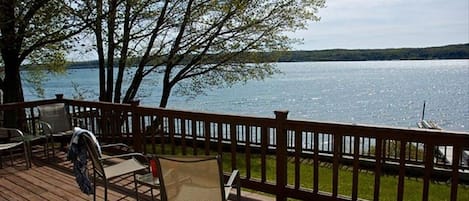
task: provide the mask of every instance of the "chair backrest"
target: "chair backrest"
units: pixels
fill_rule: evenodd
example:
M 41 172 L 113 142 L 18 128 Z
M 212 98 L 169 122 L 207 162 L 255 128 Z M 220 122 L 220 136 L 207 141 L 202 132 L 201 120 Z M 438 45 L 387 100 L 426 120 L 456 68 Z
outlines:
M 51 126 L 51 132 L 54 133 L 63 132 L 68 131 L 72 129 L 71 120 L 67 110 L 64 103 L 54 103 L 56 104 L 52 104 L 42 105 L 38 106 L 39 116 L 39 120 L 49 123 Z
M 205 201 L 205 200 L 218 201 L 224 200 L 225 196 L 221 164 L 219 156 L 156 156 L 157 161 L 158 171 L 161 187 L 161 196 L 163 201 L 180 201 L 184 200 Z
M 105 178 L 105 174 L 103 165 L 100 160 L 101 156 L 99 150 L 98 151 L 98 146 L 91 136 L 88 132 L 84 132 L 80 134 L 80 138 L 79 141 L 82 140 L 85 144 L 92 162 L 94 168 L 97 173 L 101 176 Z

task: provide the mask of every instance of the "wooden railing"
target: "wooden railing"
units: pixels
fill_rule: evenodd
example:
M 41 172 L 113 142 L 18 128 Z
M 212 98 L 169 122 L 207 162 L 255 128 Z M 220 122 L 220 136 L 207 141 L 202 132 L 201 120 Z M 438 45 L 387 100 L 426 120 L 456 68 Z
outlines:
M 337 123 L 288 120 L 288 111 L 275 111 L 275 118 L 265 118 L 172 110 L 157 108 L 142 107 L 136 102 L 129 104 L 118 104 L 72 100 L 57 95 L 56 99 L 0 105 L 0 112 L 25 112 L 24 117 L 17 120 L 17 126 L 30 133 L 35 133 L 37 129 L 38 105 L 61 102 L 66 104 L 74 120 L 74 124 L 92 131 L 104 142 L 124 142 L 133 145 L 134 149 L 145 153 L 172 154 L 176 153 L 200 155 L 216 152 L 230 158 L 231 169 L 242 168 L 242 183 L 243 187 L 276 195 L 277 200 L 285 200 L 291 198 L 306 200 L 358 200 L 359 170 L 364 169 L 372 170 L 374 174 L 374 200 L 379 200 L 381 183 L 383 173 L 394 174 L 398 177 L 397 191 L 397 200 L 404 200 L 405 177 L 411 175 L 422 177 L 422 200 L 428 200 L 430 181 L 437 179 L 449 180 L 451 185 L 450 200 L 457 200 L 458 185 L 466 179 L 469 163 L 462 158 L 469 145 L 469 133 L 431 130 L 384 127 Z M 350 166 L 352 174 L 351 195 L 339 195 L 339 168 L 344 165 Z M 319 191 L 320 180 L 319 169 L 322 162 L 328 162 L 332 171 L 332 188 L 330 192 Z M 452 151 L 452 163 L 436 159 L 436 151 L 440 146 Z M 311 187 L 305 187 L 302 175 L 306 171 L 312 172 Z M 275 160 L 274 177 L 268 176 L 272 163 L 267 163 L 271 159 Z M 301 167 L 305 159 L 311 161 L 306 169 Z M 260 166 L 253 166 L 254 155 L 258 161 Z M 253 172 L 259 172 L 260 176 L 253 176 Z M 289 162 L 293 164 L 293 168 L 288 167 Z

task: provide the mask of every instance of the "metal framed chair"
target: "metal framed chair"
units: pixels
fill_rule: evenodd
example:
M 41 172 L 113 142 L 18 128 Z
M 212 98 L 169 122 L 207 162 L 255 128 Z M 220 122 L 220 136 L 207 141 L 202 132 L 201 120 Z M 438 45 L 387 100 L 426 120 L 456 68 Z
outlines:
M 66 108 L 64 103 L 57 103 L 53 104 L 42 105 L 38 106 L 39 116 L 39 122 L 41 126 L 43 132 L 47 139 L 46 140 L 45 149 L 47 154 L 49 151 L 49 145 L 51 145 L 53 157 L 55 157 L 55 140 L 60 140 L 63 148 L 64 148 L 65 143 L 69 141 L 73 133 L 73 129 L 72 125 L 71 118 Z
M 124 175 L 132 173 L 134 178 L 136 197 L 138 201 L 138 189 L 136 179 L 136 172 L 138 171 L 147 169 L 149 171 L 148 167 L 141 162 L 136 159 L 136 157 L 140 157 L 142 160 L 147 161 L 146 157 L 142 154 L 138 153 L 131 153 L 118 155 L 106 156 L 102 156 L 99 149 L 99 145 L 97 141 L 91 133 L 87 132 L 81 134 L 81 138 L 84 142 L 86 146 L 87 150 L 92 162 L 93 168 L 93 180 L 94 196 L 94 200 L 96 200 L 96 177 L 98 176 L 103 179 L 104 185 L 104 200 L 107 200 L 107 192 L 109 181 L 114 178 Z M 129 159 L 123 160 L 117 163 L 113 163 L 109 165 L 105 165 L 105 161 L 110 159 L 114 159 L 117 158 L 131 158 Z
M 240 184 L 239 171 L 235 169 L 232 173 L 226 184 L 222 181 L 224 180 L 220 156 L 216 155 L 217 156 L 156 156 L 157 166 L 161 192 L 161 201 L 181 201 L 185 200 L 200 201 L 204 201 L 208 200 L 213 201 L 223 201 L 227 200 L 232 188 L 236 188 L 237 191 L 236 200 L 240 200 Z
M 12 166 L 13 164 L 13 160 L 12 156 L 13 154 L 13 150 L 23 148 L 25 161 L 26 165 L 26 169 L 28 169 L 31 165 L 31 163 L 29 151 L 29 147 L 27 143 L 27 141 L 25 141 L 23 133 L 20 130 L 11 128 L 0 128 L 0 167 L 3 168 L 3 161 L 2 157 L 4 151 L 9 151 L 10 153 L 10 158 Z

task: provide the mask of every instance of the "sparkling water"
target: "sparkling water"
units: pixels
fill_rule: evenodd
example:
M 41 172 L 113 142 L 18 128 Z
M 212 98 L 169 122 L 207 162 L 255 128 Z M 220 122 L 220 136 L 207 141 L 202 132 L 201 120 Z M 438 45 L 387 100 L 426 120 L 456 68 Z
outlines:
M 405 127 L 416 127 L 416 123 L 421 119 L 423 102 L 426 101 L 425 119 L 433 120 L 446 130 L 469 131 L 469 60 L 426 60 L 424 61 L 377 61 L 343 62 L 310 62 L 276 63 L 277 67 L 284 72 L 262 81 L 249 81 L 245 84 L 238 84 L 230 88 L 214 89 L 194 98 L 182 97 L 174 94 L 170 97 L 168 108 L 230 114 L 269 117 L 274 117 L 273 110 L 289 110 L 289 119 L 303 119 L 317 121 L 347 122 L 361 124 L 372 124 Z M 99 91 L 98 69 L 70 69 L 65 76 L 52 76 L 44 86 L 46 91 L 45 98 L 53 98 L 55 93 L 63 93 L 66 98 L 71 98 L 77 94 L 77 90 L 83 92 L 87 100 L 97 100 Z M 161 91 L 160 76 L 153 76 L 145 79 L 140 94 L 141 105 L 158 107 Z M 40 99 L 32 92 L 31 87 L 24 84 L 26 101 Z

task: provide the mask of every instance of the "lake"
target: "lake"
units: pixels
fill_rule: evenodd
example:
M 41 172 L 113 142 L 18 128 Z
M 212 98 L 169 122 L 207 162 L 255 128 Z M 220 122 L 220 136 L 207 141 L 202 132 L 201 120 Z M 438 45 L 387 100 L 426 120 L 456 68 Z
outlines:
M 361 124 L 372 124 L 405 127 L 416 127 L 416 123 L 421 119 L 423 102 L 426 101 L 425 119 L 435 120 L 443 129 L 459 131 L 469 131 L 469 60 L 427 60 L 425 61 L 370 61 L 348 62 L 311 62 L 277 63 L 278 68 L 283 72 L 263 81 L 250 81 L 245 84 L 239 84 L 229 88 L 215 89 L 192 99 L 173 95 L 169 101 L 168 108 L 230 114 L 236 114 L 253 116 L 274 117 L 273 110 L 289 110 L 289 119 L 303 119 L 317 121 L 347 122 Z M 46 98 L 53 98 L 55 93 L 63 93 L 66 98 L 71 98 L 77 93 L 75 87 L 82 91 L 88 100 L 97 100 L 99 91 L 98 76 L 98 69 L 69 69 L 66 75 L 50 77 L 49 81 L 44 85 L 46 92 Z M 141 104 L 147 106 L 157 106 L 160 98 L 160 89 L 158 78 L 152 79 L 147 78 L 140 93 Z M 26 101 L 39 99 L 32 91 L 30 86 L 24 84 Z

